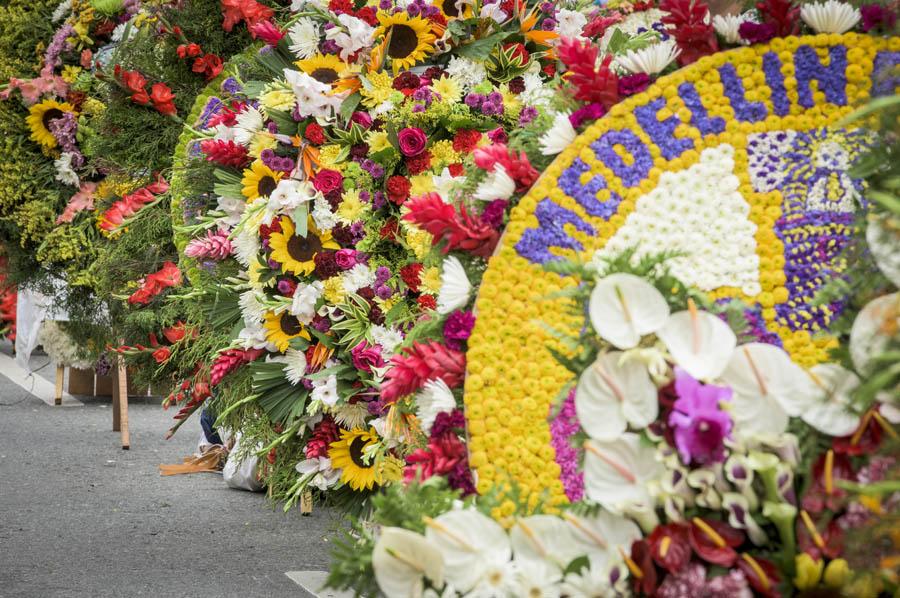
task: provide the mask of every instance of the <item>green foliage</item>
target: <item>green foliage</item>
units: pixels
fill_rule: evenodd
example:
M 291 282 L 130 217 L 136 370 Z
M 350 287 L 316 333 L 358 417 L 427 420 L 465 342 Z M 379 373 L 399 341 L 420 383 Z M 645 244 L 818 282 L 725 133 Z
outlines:
M 0 81 L 15 76 L 20 77 L 35 76 L 40 69 L 43 48 L 52 35 L 55 27 L 50 21 L 48 17 L 58 4 L 58 0 L 7 0 L 0 8 Z

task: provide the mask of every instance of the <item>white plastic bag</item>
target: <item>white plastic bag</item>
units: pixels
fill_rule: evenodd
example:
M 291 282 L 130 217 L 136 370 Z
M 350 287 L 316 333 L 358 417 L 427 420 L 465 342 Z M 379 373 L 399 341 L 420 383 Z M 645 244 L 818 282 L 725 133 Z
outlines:
M 263 486 L 259 481 L 257 473 L 258 465 L 258 457 L 255 455 L 247 455 L 240 461 L 238 455 L 240 453 L 242 438 L 238 432 L 235 436 L 235 443 L 230 452 L 223 470 L 223 477 L 227 487 L 255 492 L 263 491 Z

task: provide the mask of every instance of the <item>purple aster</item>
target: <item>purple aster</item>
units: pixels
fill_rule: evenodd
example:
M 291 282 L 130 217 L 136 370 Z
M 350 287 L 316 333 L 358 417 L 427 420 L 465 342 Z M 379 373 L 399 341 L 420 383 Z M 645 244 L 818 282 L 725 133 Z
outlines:
M 732 428 L 732 422 L 728 414 L 719 408 L 720 401 L 730 401 L 733 393 L 730 388 L 703 384 L 679 367 L 675 367 L 675 388 L 678 398 L 675 402 L 667 424 L 674 430 L 675 444 L 683 462 L 687 464 L 694 463 L 702 464 L 725 461 L 724 439 L 729 436 Z

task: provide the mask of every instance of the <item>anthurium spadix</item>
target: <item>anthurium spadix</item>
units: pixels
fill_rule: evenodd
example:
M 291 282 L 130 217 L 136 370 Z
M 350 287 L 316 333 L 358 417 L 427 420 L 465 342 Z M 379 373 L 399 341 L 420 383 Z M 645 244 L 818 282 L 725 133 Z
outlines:
M 776 346 L 760 343 L 749 343 L 736 348 L 721 378 L 733 391 L 731 410 L 738 434 L 743 436 L 754 435 L 779 435 L 787 429 L 789 415 L 799 416 L 804 404 L 801 398 L 803 380 L 807 377 L 807 373 L 792 361 L 785 351 Z
M 670 310 L 662 294 L 652 285 L 644 279 L 628 273 L 616 273 L 600 279 L 592 292 L 588 306 L 591 323 L 599 336 L 619 349 L 629 349 L 639 345 L 642 336 L 656 332 L 665 324 L 669 316 Z
M 689 310 L 674 313 L 656 335 L 662 340 L 675 362 L 697 380 L 709 380 L 718 376 L 726 367 L 736 345 L 736 337 L 728 325 L 713 314 L 695 309 L 694 301 L 689 301 Z
M 509 561 L 512 555 L 509 538 L 505 530 L 496 521 L 474 509 L 466 509 L 447 512 L 433 519 L 426 519 L 425 538 L 438 549 L 443 557 L 446 581 L 461 593 L 467 592 L 477 585 L 492 567 L 501 567 Z
M 574 539 L 581 547 L 580 552 L 588 556 L 592 568 L 606 571 L 614 564 L 622 562 L 622 554 L 629 554 L 633 542 L 642 538 L 642 534 L 638 525 L 629 519 L 606 511 L 600 511 L 595 515 L 584 517 L 577 516 L 563 511 L 562 518 L 570 525 Z
M 644 364 L 636 360 L 629 360 L 622 363 L 623 352 L 614 351 L 600 355 L 582 374 L 577 385 L 575 401 L 576 409 L 580 423 L 590 437 L 601 440 L 610 440 L 616 438 L 630 426 L 635 429 L 644 428 L 656 419 L 658 412 L 657 390 Z
M 551 515 L 534 515 L 529 517 L 519 518 L 511 529 L 509 534 L 511 545 L 517 561 L 524 564 L 538 566 L 549 564 L 561 571 L 565 569 L 571 561 L 583 554 L 574 540 L 571 529 L 561 518 Z
M 632 433 L 623 433 L 614 440 L 608 441 L 589 440 L 584 443 L 585 453 L 584 478 L 586 495 L 611 512 L 619 514 L 635 506 L 646 506 L 652 504 L 653 498 L 650 492 L 651 482 L 657 482 L 664 474 L 665 468 L 656 458 L 656 450 L 652 447 L 641 444 L 640 437 Z
M 861 416 L 851 411 L 851 394 L 860 384 L 860 379 L 852 372 L 835 363 L 818 364 L 807 371 L 807 377 L 802 380 L 802 390 L 798 397 L 801 403 L 800 417 L 809 425 L 822 432 L 835 437 L 847 436 L 859 427 Z
M 389 598 L 406 598 L 422 596 L 424 589 L 424 579 L 427 578 L 436 588 L 444 585 L 444 564 L 440 551 L 427 540 L 424 536 L 406 529 L 393 527 L 384 527 L 376 543 L 372 556 L 372 564 L 376 580 L 382 593 Z

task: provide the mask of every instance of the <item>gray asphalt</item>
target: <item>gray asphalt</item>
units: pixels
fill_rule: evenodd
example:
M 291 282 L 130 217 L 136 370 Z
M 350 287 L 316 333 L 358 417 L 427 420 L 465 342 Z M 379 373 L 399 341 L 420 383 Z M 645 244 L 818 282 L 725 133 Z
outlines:
M 110 399 L 84 399 L 85 407 L 49 407 L 0 375 L 0 597 L 124 597 L 139 596 L 199 598 L 309 596 L 283 574 L 290 570 L 327 570 L 330 548 L 329 540 L 337 526 L 336 515 L 321 509 L 306 517 L 272 508 L 262 495 L 228 489 L 216 473 L 161 477 L 156 468 L 161 463 L 176 463 L 195 449 L 200 424 L 189 421 L 172 440 L 163 440 L 172 414 L 161 409 L 158 402 L 140 399 L 130 401 L 131 451 L 121 450 L 118 433 L 112 432 Z

